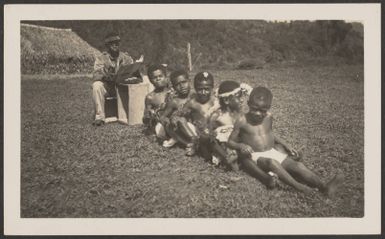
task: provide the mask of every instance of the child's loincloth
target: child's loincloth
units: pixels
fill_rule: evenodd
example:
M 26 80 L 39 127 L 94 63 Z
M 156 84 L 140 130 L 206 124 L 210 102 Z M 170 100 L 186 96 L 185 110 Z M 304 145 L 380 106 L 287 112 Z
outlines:
M 267 151 L 261 152 L 255 152 L 251 154 L 253 162 L 257 162 L 258 159 L 262 157 L 264 158 L 268 158 L 276 160 L 280 163 L 281 163 L 286 159 L 287 155 L 287 154 L 282 153 L 273 148 Z

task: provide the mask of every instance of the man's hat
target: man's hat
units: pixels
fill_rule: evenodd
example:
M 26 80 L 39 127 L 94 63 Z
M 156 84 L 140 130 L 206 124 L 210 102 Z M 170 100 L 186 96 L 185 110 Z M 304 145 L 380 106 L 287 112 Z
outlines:
M 119 34 L 115 33 L 111 33 L 106 36 L 104 42 L 105 40 L 105 44 L 107 44 L 113 42 L 119 41 L 121 40 Z

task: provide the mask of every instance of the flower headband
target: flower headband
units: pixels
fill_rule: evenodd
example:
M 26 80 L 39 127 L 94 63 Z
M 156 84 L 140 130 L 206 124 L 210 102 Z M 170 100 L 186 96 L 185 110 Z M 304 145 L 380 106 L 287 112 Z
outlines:
M 237 94 L 239 91 L 240 93 L 240 91 L 249 95 L 252 89 L 252 87 L 247 84 L 243 83 L 242 84 L 241 82 L 240 87 L 239 87 L 229 92 L 226 92 L 218 95 L 219 98 L 222 98 Z

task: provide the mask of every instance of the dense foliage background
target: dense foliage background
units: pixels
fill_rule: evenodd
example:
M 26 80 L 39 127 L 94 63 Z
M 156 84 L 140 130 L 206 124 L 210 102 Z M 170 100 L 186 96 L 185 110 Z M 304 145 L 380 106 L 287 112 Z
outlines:
M 27 21 L 23 23 L 59 28 L 72 29 L 72 31 L 52 31 L 45 34 L 31 27 L 21 27 L 22 73 L 68 73 L 89 72 L 92 68 L 94 53 L 93 48 L 103 52 L 104 45 L 103 40 L 105 36 L 112 31 L 119 32 L 122 39 L 121 48 L 137 59 L 143 53 L 147 63 L 153 62 L 166 63 L 172 68 L 187 66 L 187 58 L 186 49 L 187 42 L 191 43 L 193 65 L 195 69 L 246 69 L 261 68 L 273 65 L 299 65 L 320 64 L 324 65 L 347 64 L 361 64 L 363 60 L 363 25 L 359 23 L 347 23 L 343 21 L 310 21 L 270 22 L 259 20 L 166 20 L 88 21 L 69 21 Z M 85 41 L 85 44 L 69 44 L 73 39 L 75 34 Z M 66 48 L 68 53 L 63 53 Z

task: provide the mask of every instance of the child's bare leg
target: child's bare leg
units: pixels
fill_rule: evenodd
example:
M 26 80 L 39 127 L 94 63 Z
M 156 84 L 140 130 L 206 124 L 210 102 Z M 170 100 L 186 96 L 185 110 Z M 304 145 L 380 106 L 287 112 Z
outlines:
M 326 185 L 326 191 L 324 191 L 325 194 L 330 197 L 333 197 L 338 190 L 338 189 L 340 185 L 344 180 L 344 178 L 343 174 L 336 174 Z
M 165 130 L 168 135 L 180 143 L 184 146 L 185 146 L 190 143 L 191 143 L 191 142 L 187 140 L 182 136 L 180 135 L 176 132 L 173 130 L 171 125 L 167 125 L 169 126 L 165 127 Z
M 190 127 L 186 119 L 181 117 L 177 122 L 177 126 L 179 131 L 182 133 L 186 140 L 186 137 L 188 142 L 186 145 L 186 154 L 187 156 L 191 156 L 195 155 L 195 149 L 197 145 L 198 139 L 198 137 L 196 133 Z
M 271 189 L 275 187 L 276 185 L 274 178 L 261 169 L 251 158 L 243 155 L 244 156 L 240 156 L 241 162 L 243 167 L 248 174 L 262 182 L 267 188 Z
M 199 155 L 205 159 L 207 161 L 211 161 L 212 157 L 212 151 L 208 148 L 210 148 L 210 141 L 208 137 L 201 136 L 198 143 L 199 145 L 198 150 L 199 148 Z
M 262 158 L 258 158 L 257 162 L 258 166 L 259 166 L 266 171 L 271 171 L 276 174 L 280 180 L 289 185 L 300 191 L 305 192 L 305 193 L 310 192 L 310 188 L 296 181 L 282 166 L 278 161 L 268 158 L 264 158 L 260 157 Z
M 197 136 L 194 131 L 190 128 L 187 122 L 188 121 L 183 118 L 180 118 L 182 119 L 178 120 L 177 124 L 178 128 L 182 131 L 183 135 L 184 133 L 187 137 L 192 138 L 197 137 Z
M 212 140 L 211 145 L 212 148 L 214 153 L 216 153 L 219 157 L 224 158 L 226 158 L 227 154 L 226 150 L 215 140 Z
M 318 188 L 321 190 L 324 190 L 326 186 L 316 174 L 306 167 L 303 163 L 294 161 L 294 160 L 288 157 L 282 163 L 282 167 L 288 171 L 289 172 L 296 175 L 301 182 L 305 183 L 311 187 Z
M 317 175 L 304 165 L 303 163 L 295 161 L 291 158 L 287 158 L 282 162 L 282 166 L 289 172 L 295 174 L 299 177 L 299 180 L 312 187 L 318 188 L 320 191 L 328 195 L 329 196 L 333 196 L 337 190 L 338 185 L 340 184 L 343 179 L 343 175 L 337 175 L 331 180 L 326 184 L 327 183 L 322 182 L 322 181 L 318 175 Z
M 219 156 L 228 167 L 235 171 L 238 171 L 239 169 L 239 168 L 236 161 L 235 163 L 234 160 L 230 160 L 229 156 L 226 150 L 215 140 L 211 140 L 211 143 L 210 143 L 212 150 L 213 153 Z

